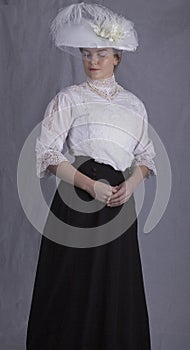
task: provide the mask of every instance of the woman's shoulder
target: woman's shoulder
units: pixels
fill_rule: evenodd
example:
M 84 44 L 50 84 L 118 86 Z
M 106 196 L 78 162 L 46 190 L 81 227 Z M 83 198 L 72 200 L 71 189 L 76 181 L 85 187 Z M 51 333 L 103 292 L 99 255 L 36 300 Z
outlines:
M 126 88 L 125 88 L 119 84 L 118 85 L 119 89 L 121 93 L 122 93 L 124 97 L 136 102 L 137 103 L 142 104 L 143 102 L 140 97 L 138 97 L 135 93 L 130 90 Z
M 61 89 L 58 94 L 61 95 L 69 96 L 70 95 L 79 93 L 81 89 L 80 86 L 81 85 L 72 84 L 74 85 L 67 86 Z
M 67 86 L 63 88 L 59 91 L 57 93 L 54 97 L 54 99 L 58 99 L 59 101 L 59 103 L 64 103 L 62 104 L 68 103 L 73 104 L 77 103 L 77 102 L 80 97 L 81 92 L 81 88 L 77 85 L 74 84 L 74 85 Z
M 126 104 L 137 111 L 141 115 L 145 113 L 146 109 L 145 110 L 145 105 L 142 99 L 133 92 L 130 90 L 129 90 L 118 84 L 119 89 L 121 98 L 125 101 Z

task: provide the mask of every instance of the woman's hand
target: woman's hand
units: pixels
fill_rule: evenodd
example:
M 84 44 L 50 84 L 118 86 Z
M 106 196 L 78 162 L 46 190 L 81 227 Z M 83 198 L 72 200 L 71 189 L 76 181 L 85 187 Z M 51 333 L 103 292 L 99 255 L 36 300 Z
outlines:
M 108 206 L 113 207 L 119 206 L 123 204 L 127 201 L 128 201 L 131 196 L 132 195 L 135 188 L 134 183 L 133 184 L 130 180 L 126 180 L 119 185 L 115 187 L 117 191 L 116 193 L 112 194 L 107 203 Z
M 107 203 L 110 197 L 117 191 L 116 186 L 114 187 L 108 184 L 104 183 L 100 181 L 93 181 L 88 191 L 92 197 L 100 201 L 100 202 Z

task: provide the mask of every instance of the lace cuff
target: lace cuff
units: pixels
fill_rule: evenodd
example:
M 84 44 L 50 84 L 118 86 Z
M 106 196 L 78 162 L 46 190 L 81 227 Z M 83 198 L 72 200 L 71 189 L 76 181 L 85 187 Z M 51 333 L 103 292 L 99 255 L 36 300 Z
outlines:
M 68 161 L 66 157 L 60 152 L 56 150 L 49 150 L 44 153 L 40 155 L 37 156 L 36 166 L 37 170 L 37 176 L 40 178 L 44 177 L 48 177 L 52 175 L 52 173 L 46 168 L 50 165 L 57 165 L 63 161 Z
M 155 175 L 156 177 L 157 173 L 157 172 L 154 161 L 151 159 L 150 159 L 143 157 L 139 157 L 135 159 L 134 160 L 132 164 L 132 167 L 144 165 L 145 166 L 148 168 L 148 173 L 146 177 L 149 178 L 150 174 L 151 176 Z

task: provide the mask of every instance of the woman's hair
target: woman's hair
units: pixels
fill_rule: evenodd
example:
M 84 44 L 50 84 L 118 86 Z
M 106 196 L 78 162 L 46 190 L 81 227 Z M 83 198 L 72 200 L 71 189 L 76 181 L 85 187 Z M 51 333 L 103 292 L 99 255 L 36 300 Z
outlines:
M 113 48 L 112 51 L 113 49 L 114 55 L 118 60 L 118 62 L 116 66 L 114 66 L 114 72 L 115 72 L 117 68 L 121 61 L 122 55 L 122 50 L 117 49 Z
M 116 66 L 114 66 L 114 73 L 115 71 L 116 70 L 118 66 L 121 61 L 122 55 L 122 50 L 118 49 L 112 48 L 114 56 L 118 59 L 118 62 Z M 79 48 L 81 53 L 82 53 L 83 49 L 84 48 Z

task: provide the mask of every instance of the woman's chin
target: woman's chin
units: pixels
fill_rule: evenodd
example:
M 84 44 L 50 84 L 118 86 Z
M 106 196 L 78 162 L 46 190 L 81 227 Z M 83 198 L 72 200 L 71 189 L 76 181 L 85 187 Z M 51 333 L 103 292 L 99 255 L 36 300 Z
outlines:
M 93 79 L 104 79 L 108 76 L 107 75 L 102 73 L 101 70 L 91 70 L 88 72 L 88 76 Z

